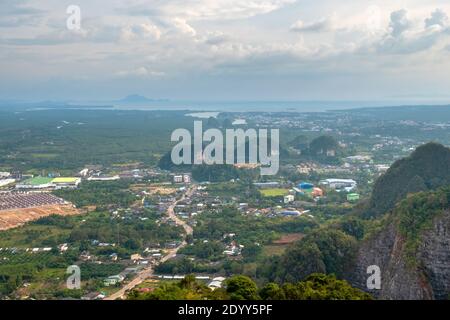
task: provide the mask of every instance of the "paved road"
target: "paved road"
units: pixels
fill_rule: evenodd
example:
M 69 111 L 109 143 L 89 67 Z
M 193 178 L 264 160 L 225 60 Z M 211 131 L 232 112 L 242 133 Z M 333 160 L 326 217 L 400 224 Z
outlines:
M 154 271 L 152 267 L 147 267 L 140 271 L 134 279 L 128 283 L 118 291 L 107 297 L 103 300 L 114 300 L 122 298 L 126 295 L 126 292 L 134 288 L 153 275 Z M 186 235 L 192 235 L 194 229 L 184 221 L 177 216 L 176 215 L 174 209 L 177 204 L 182 201 L 191 196 L 195 190 L 196 185 L 192 185 L 180 199 L 171 204 L 167 210 L 167 213 L 169 217 L 184 228 Z M 178 251 L 182 248 L 187 245 L 186 241 L 184 240 L 178 247 L 168 250 L 168 253 L 159 261 L 162 263 L 170 259 L 175 257 Z
M 182 198 L 173 204 L 169 207 L 167 212 L 170 218 L 175 221 L 178 224 L 176 225 L 180 225 L 184 228 L 186 235 L 192 235 L 193 231 L 193 228 L 187 224 L 184 220 L 181 219 L 175 214 L 174 209 L 176 205 L 180 202 L 185 200 L 188 197 L 192 196 L 192 195 L 195 190 L 195 186 L 193 186 L 189 188 L 185 194 L 183 194 Z

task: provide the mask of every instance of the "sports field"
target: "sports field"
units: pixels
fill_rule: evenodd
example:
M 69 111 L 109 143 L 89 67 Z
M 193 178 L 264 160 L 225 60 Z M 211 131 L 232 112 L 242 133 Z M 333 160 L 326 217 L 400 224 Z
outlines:
M 284 196 L 289 194 L 289 190 L 288 189 L 278 188 L 273 188 L 271 189 L 264 189 L 260 190 L 260 193 L 265 197 L 269 197 Z
M 23 182 L 22 184 L 27 185 L 34 186 L 39 185 L 43 185 L 48 184 L 52 182 L 53 178 L 41 177 L 40 176 L 38 177 L 31 178 Z

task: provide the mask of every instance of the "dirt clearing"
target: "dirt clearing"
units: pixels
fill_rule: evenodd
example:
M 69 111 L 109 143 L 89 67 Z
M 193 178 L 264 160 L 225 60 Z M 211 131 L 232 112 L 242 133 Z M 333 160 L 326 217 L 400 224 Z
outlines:
M 17 209 L 5 210 L 0 211 L 0 231 L 6 230 L 18 227 L 28 222 L 36 220 L 43 217 L 49 216 L 54 214 L 59 215 L 66 216 L 79 214 L 81 212 L 70 204 L 57 204 L 55 205 L 49 205 L 30 208 L 21 208 Z

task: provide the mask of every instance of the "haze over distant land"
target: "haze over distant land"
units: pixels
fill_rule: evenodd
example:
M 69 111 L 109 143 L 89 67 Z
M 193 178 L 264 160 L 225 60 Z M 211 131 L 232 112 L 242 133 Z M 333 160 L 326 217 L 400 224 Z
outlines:
M 441 114 L 443 111 L 447 116 L 450 106 L 450 102 L 416 101 L 339 101 L 247 101 L 223 101 L 187 100 L 153 99 L 137 94 L 131 94 L 120 99 L 100 101 L 30 101 L 0 100 L 0 109 L 14 108 L 37 109 L 53 109 L 57 108 L 70 109 L 78 108 L 87 109 L 110 109 L 133 110 L 183 110 L 206 111 L 233 112 L 314 112 L 335 111 L 351 109 L 361 110 L 374 113 L 372 116 L 379 117 L 384 115 L 375 110 L 379 108 L 389 108 L 392 112 L 404 118 L 408 118 L 408 113 L 414 110 L 414 114 L 421 112 L 422 116 L 427 117 L 432 110 L 434 114 Z
M 1 1 L 0 6 L 0 99 L 32 101 L 114 101 L 135 92 L 154 99 L 164 98 L 176 101 L 372 101 L 379 105 L 386 105 L 449 103 L 450 72 L 450 2 L 446 0 L 423 1 L 415 0 L 396 1 L 382 0 L 374 2 L 358 1 L 234 0 L 162 1 L 120 0 L 112 2 L 85 0 L 76 1 L 82 12 L 81 31 L 71 31 L 66 28 L 67 3 L 55 0 L 25 0 L 21 1 Z

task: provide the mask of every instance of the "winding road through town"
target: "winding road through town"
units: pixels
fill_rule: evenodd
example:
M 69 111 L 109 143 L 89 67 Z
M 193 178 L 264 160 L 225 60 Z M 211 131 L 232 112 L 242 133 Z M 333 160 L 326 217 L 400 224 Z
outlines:
M 141 270 L 136 276 L 136 277 L 125 285 L 118 291 L 105 298 L 104 300 L 113 300 L 120 299 L 124 298 L 127 292 L 140 284 L 147 279 L 153 275 L 154 271 L 152 267 L 148 267 Z M 175 208 L 177 204 L 192 196 L 197 186 L 191 185 L 182 196 L 182 197 L 174 202 L 168 207 L 167 212 L 169 218 L 175 221 L 177 225 L 181 225 L 185 232 L 186 236 L 193 234 L 193 228 L 175 214 Z M 181 244 L 177 247 L 173 249 L 168 250 L 167 254 L 161 259 L 159 263 L 163 263 L 168 260 L 174 258 L 179 250 L 187 245 L 187 243 L 184 239 Z

